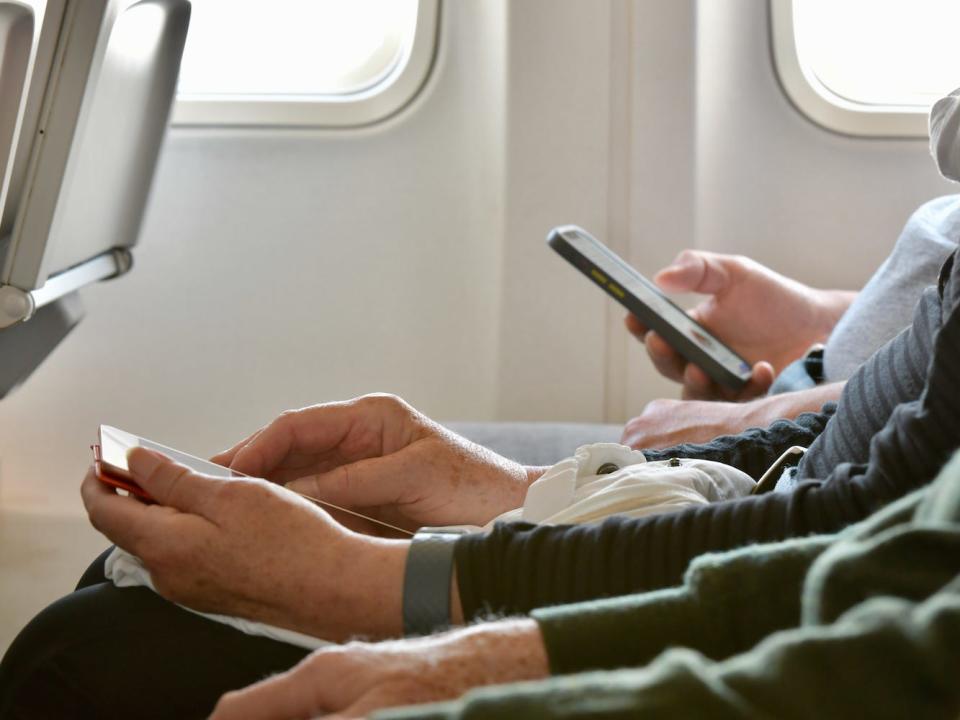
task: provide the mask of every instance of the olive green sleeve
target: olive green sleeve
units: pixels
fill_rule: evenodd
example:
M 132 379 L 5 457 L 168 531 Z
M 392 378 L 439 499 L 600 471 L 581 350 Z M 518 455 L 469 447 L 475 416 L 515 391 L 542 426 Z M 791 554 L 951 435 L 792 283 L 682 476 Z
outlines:
M 746 650 L 771 633 L 800 624 L 802 584 L 809 567 L 834 538 L 822 536 L 704 556 L 695 561 L 686 574 L 684 585 L 679 588 L 537 610 L 532 615 L 538 622 L 546 644 L 552 675 L 644 665 L 672 646 L 692 648 L 713 659 L 722 659 Z
M 856 607 L 833 625 L 807 627 L 774 634 L 751 652 L 718 663 L 690 650 L 672 650 L 644 669 L 597 672 L 557 677 L 546 681 L 477 689 L 456 702 L 400 709 L 376 715 L 379 720 L 459 720 L 513 718 L 551 718 L 555 720 L 702 717 L 717 719 L 843 717 L 907 717 L 917 720 L 958 717 L 960 702 L 960 591 L 954 584 L 921 603 L 894 598 L 874 598 Z

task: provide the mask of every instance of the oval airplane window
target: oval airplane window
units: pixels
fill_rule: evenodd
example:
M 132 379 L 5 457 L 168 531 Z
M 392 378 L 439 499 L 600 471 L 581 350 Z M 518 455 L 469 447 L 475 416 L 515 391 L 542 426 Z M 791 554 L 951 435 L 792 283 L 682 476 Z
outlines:
M 272 0 L 267 5 L 259 0 L 192 0 L 191 22 L 181 68 L 177 102 L 172 119 L 173 125 L 324 126 L 328 127 L 365 125 L 386 118 L 408 103 L 424 83 L 432 63 L 436 43 L 438 0 Z
M 956 30 L 960 25 L 960 3 L 954 0 L 798 0 L 770 0 L 774 57 L 783 87 L 796 106 L 815 122 L 829 129 L 851 135 L 926 137 L 928 108 L 939 97 L 960 85 L 960 53 L 956 41 Z

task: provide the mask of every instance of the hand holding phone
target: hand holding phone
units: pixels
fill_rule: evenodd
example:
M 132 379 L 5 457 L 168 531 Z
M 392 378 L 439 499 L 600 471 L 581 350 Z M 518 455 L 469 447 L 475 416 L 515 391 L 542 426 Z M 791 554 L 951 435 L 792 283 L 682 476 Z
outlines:
M 93 446 L 95 472 L 101 482 L 126 491 L 150 504 L 155 500 L 136 482 L 128 466 L 127 453 L 137 446 L 158 452 L 196 472 L 213 477 L 231 479 L 249 476 L 224 466 L 182 452 L 108 425 L 101 425 L 99 429 L 99 443 Z M 336 513 L 343 513 L 387 529 L 394 533 L 408 536 L 414 534 L 409 531 L 379 520 L 288 488 L 292 492 L 312 502 Z
M 704 370 L 709 377 L 720 385 L 735 390 L 743 388 L 752 376 L 750 364 L 672 302 L 651 282 L 583 229 L 572 225 L 555 228 L 548 236 L 547 242 L 558 253 L 633 314 L 649 329 L 653 330 L 681 355 Z
M 146 501 L 153 502 L 152 498 L 135 480 L 130 472 L 126 454 L 135 447 L 141 447 L 159 452 L 173 460 L 197 472 L 216 477 L 231 478 L 244 476 L 223 466 L 190 455 L 108 425 L 100 425 L 98 433 L 99 444 L 93 446 L 96 473 L 100 481 L 126 491 Z

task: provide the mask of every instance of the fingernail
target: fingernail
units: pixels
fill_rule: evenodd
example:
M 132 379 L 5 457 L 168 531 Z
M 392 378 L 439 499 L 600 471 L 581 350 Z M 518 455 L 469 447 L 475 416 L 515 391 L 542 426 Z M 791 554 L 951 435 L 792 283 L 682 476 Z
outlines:
M 310 489 L 300 480 L 291 480 L 293 481 L 285 482 L 283 486 L 288 489 L 299 493 L 308 491 Z
M 136 447 L 128 450 L 127 454 L 128 468 L 132 474 L 142 477 L 149 477 L 160 464 L 169 460 L 163 455 L 155 451 L 140 447 Z

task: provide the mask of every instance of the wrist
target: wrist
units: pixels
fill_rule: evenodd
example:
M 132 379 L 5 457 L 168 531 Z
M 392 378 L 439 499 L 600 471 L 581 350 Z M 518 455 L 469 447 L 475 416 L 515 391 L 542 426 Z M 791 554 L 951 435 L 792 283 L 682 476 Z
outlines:
M 523 466 L 526 473 L 526 483 L 528 488 L 548 470 L 550 466 Z
M 527 618 L 482 624 L 448 633 L 440 643 L 446 646 L 445 657 L 451 661 L 450 672 L 464 671 L 469 673 L 469 686 L 474 686 L 543 679 L 549 676 L 549 662 L 542 634 L 536 621 Z
M 810 344 L 814 342 L 822 342 L 828 337 L 839 320 L 852 303 L 858 293 L 853 291 L 813 289 L 815 311 L 812 327 L 816 329 L 817 337 Z
M 839 399 L 845 383 L 839 382 L 820 385 L 813 388 L 763 397 L 740 405 L 745 410 L 747 427 L 766 427 L 778 419 L 794 420 L 799 415 L 806 412 L 819 412 L 824 403 Z
M 340 574 L 320 578 L 329 593 L 339 593 L 339 613 L 334 614 L 334 627 L 330 628 L 331 618 L 324 607 L 314 608 L 322 613 L 317 622 L 325 628 L 324 639 L 341 642 L 358 635 L 379 639 L 402 636 L 402 599 L 404 572 L 410 541 L 381 539 L 355 534 L 355 544 L 344 553 Z

